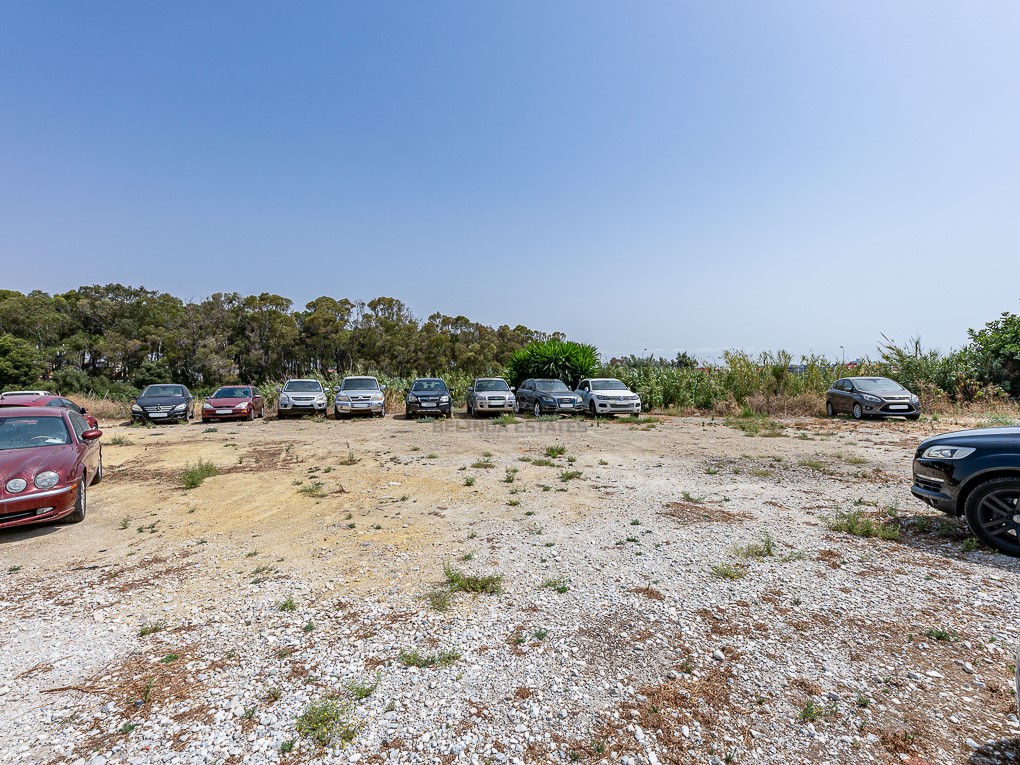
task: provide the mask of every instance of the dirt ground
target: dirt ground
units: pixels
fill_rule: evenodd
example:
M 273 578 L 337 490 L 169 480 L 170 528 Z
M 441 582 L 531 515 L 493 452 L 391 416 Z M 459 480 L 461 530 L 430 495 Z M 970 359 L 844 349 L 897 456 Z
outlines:
M 298 590 L 428 609 L 425 597 L 443 579 L 443 563 L 475 557 L 470 566 L 505 574 L 510 609 L 530 607 L 514 599 L 554 576 L 570 582 L 571 591 L 612 586 L 638 603 L 662 600 L 685 613 L 684 643 L 695 656 L 747 652 L 743 640 L 762 646 L 762 667 L 785 675 L 780 706 L 764 716 L 785 719 L 785 736 L 810 726 L 803 761 L 855 761 L 826 746 L 864 747 L 874 761 L 1015 762 L 1020 730 L 1013 725 L 1009 678 L 1020 625 L 1020 562 L 973 546 L 964 530 L 910 497 L 910 459 L 919 440 L 969 423 L 800 419 L 783 421 L 781 432 L 751 436 L 719 419 L 658 417 L 635 423 L 568 420 L 500 425 L 474 420 L 411 422 L 391 417 L 346 422 L 303 420 L 140 427 L 104 421 L 105 481 L 91 490 L 85 523 L 0 531 L 1 580 L 8 623 L 56 608 L 98 624 L 181 620 L 256 598 L 284 582 Z M 638 655 L 628 668 L 658 705 L 634 707 L 631 717 L 658 734 L 667 762 L 672 741 L 663 713 L 677 697 Z M 43 691 L 80 681 L 119 653 L 110 645 L 91 657 L 73 647 L 60 671 L 25 691 L 24 708 L 44 701 Z M 826 523 L 836 512 L 856 510 L 902 529 L 897 540 L 864 539 L 830 531 Z M 749 751 L 762 744 L 746 732 L 761 723 L 748 691 L 741 703 L 718 702 Z M 0 643 L 7 656 L 0 685 L 48 672 L 10 655 L 16 639 L 7 631 Z M 182 487 L 182 472 L 203 461 L 219 470 L 194 489 Z M 619 715 L 594 716 L 590 728 L 611 743 L 620 734 Z M 814 667 L 807 642 L 814 632 L 834 659 Z M 747 553 L 767 531 L 778 547 L 772 555 Z M 856 699 L 859 709 L 837 715 L 809 711 Z M 884 684 L 889 703 L 862 684 Z M 920 642 L 924 661 L 906 659 Z M 564 455 L 546 456 L 546 448 L 564 445 Z M 864 654 L 875 666 L 852 668 Z M 589 571 L 575 568 L 581 558 L 592 563 Z

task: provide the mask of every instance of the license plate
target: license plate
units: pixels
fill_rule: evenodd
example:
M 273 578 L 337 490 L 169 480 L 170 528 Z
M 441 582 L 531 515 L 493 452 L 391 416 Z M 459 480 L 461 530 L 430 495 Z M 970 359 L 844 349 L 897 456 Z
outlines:
M 149 414 L 150 419 L 151 418 L 164 418 L 168 416 L 167 413 L 163 412 L 154 412 Z
M 910 408 L 906 405 L 890 405 L 888 408 L 891 410 L 906 410 Z
M 362 403 L 356 403 L 352 405 L 355 408 L 368 408 L 370 404 Z
M 232 410 L 228 409 L 219 409 L 214 412 L 218 415 L 228 415 L 232 413 Z
M 436 403 L 432 402 L 422 402 L 421 406 L 424 408 L 431 408 L 436 406 Z
M 560 404 L 560 408 L 570 409 L 574 408 L 574 404 L 569 404 L 563 403 L 565 404 Z

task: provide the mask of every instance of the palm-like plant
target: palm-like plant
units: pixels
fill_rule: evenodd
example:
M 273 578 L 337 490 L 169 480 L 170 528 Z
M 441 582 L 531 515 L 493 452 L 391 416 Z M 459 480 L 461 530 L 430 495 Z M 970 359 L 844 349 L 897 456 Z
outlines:
M 533 343 L 513 353 L 507 365 L 507 377 L 513 385 L 518 385 L 524 380 L 530 378 L 547 378 L 560 379 L 572 388 L 584 377 L 592 375 L 599 367 L 598 350 L 592 345 L 554 339 Z

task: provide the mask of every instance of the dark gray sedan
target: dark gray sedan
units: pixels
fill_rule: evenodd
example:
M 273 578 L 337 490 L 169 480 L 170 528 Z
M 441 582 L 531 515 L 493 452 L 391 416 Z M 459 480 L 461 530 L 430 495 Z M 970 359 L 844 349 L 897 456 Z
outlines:
M 903 416 L 911 420 L 917 420 L 920 415 L 920 405 L 918 397 L 895 381 L 884 377 L 851 377 L 837 380 L 826 393 L 826 412 L 829 417 L 841 413 L 847 413 L 857 420 L 873 417 Z
M 516 393 L 517 412 L 521 413 L 527 411 L 532 413 L 537 417 L 547 413 L 561 413 L 572 414 L 585 412 L 581 398 L 567 387 L 560 379 L 530 379 L 523 382 Z

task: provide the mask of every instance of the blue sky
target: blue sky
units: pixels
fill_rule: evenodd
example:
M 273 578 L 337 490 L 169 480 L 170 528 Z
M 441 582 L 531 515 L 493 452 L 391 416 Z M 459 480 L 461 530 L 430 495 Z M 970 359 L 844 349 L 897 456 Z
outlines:
M 496 325 L 519 323 L 595 343 L 606 355 L 687 350 L 705 358 L 729 348 L 872 356 L 882 334 L 944 348 L 965 342 L 966 331 L 1019 307 L 1020 259 L 1020 64 L 1015 45 L 1020 6 L 1006 2 L 777 2 L 601 2 L 3 3 L 0 13 L 0 288 L 55 292 L 90 283 L 122 282 L 198 299 L 214 291 L 279 292 L 300 305 L 319 295 L 401 298 L 421 318 L 437 310 Z

